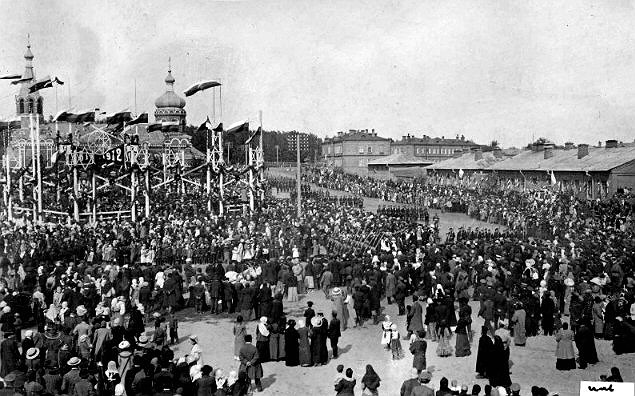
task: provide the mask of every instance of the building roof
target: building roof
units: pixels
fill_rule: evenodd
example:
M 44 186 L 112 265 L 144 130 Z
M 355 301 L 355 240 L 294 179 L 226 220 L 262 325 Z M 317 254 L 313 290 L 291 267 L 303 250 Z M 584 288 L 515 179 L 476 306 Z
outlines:
M 324 143 L 336 143 L 346 141 L 382 141 L 389 142 L 392 140 L 388 138 L 379 137 L 375 132 L 370 132 L 362 130 L 358 131 L 352 130 L 346 133 L 340 132 L 335 136 L 331 138 L 325 138 Z
M 427 169 L 445 169 L 450 170 L 454 169 L 456 170 L 460 169 L 467 170 L 478 170 L 485 169 L 498 162 L 502 162 L 505 158 L 498 158 L 491 152 L 482 152 L 482 159 L 475 161 L 475 152 L 469 152 L 461 155 L 461 156 L 448 159 L 428 166 Z
M 561 149 L 553 149 L 553 157 L 544 160 L 544 151 L 535 151 L 527 150 L 502 162 L 497 163 L 491 166 L 491 170 L 522 170 L 545 171 L 608 171 L 622 165 L 635 160 L 635 146 L 627 147 L 604 148 L 602 147 L 589 147 L 588 155 L 578 160 L 578 149 L 572 149 L 567 150 Z
M 411 155 L 408 154 L 396 153 L 374 160 L 368 162 L 368 166 L 387 165 L 387 166 L 406 165 L 416 165 L 425 166 L 433 163 L 432 161 Z
M 424 134 L 424 138 L 420 138 L 413 136 L 404 136 L 401 140 L 393 142 L 394 145 L 426 144 L 438 144 L 460 146 L 480 146 L 480 145 L 471 140 L 461 139 L 457 139 L 438 137 L 431 137 Z

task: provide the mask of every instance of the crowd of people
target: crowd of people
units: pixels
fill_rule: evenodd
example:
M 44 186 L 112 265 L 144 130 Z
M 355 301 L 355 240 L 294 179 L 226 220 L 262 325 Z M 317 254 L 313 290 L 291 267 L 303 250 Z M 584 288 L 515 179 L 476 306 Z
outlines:
M 156 194 L 153 215 L 134 223 L 127 219 L 101 219 L 95 224 L 66 222 L 35 224 L 25 219 L 2 223 L 1 282 L 0 375 L 6 388 L 30 394 L 113 395 L 244 395 L 253 387 L 262 390 L 263 364 L 283 359 L 288 366 L 317 366 L 329 363 L 328 342 L 334 359 L 338 357 L 338 339 L 352 321 L 353 326 L 376 325 L 382 329 L 382 343 L 395 359 L 412 356 L 413 374 L 401 390 L 404 395 L 428 394 L 432 374 L 426 364 L 427 344 L 437 342 L 436 354 L 441 357 L 477 355 L 475 373 L 490 383 L 484 395 L 518 392 L 509 375 L 513 348 L 523 348 L 536 335 L 552 336 L 557 344 L 556 368 L 565 370 L 596 363 L 595 338 L 611 340 L 616 354 L 635 352 L 635 301 L 633 205 L 630 197 L 618 196 L 602 201 L 586 201 L 555 192 L 539 198 L 532 194 L 412 183 L 385 182 L 315 171 L 306 176 L 305 182 L 358 194 L 356 198 L 333 201 L 325 193 L 303 186 L 303 217 L 298 220 L 294 201 L 267 197 L 266 204 L 253 215 L 212 216 L 201 207 L 201 194 Z M 191 353 L 176 357 L 171 346 L 178 341 L 178 310 L 186 307 L 213 315 L 224 313 L 234 316 L 234 356 L 241 368 L 228 373 L 212 367 L 213 354 L 203 354 L 196 336 L 190 337 Z M 406 211 L 367 212 L 358 204 L 364 195 L 420 205 L 425 211 L 446 207 L 448 201 L 468 214 L 503 225 L 500 230 L 461 228 L 440 237 L 437 220 L 416 222 Z M 331 301 L 332 312 L 315 312 L 309 303 L 302 318 L 291 317 L 284 306 L 314 288 Z M 356 385 L 352 370 L 342 368 L 333 387 L 339 395 L 352 395 Z M 408 322 L 404 330 L 382 314 L 382 305 L 395 303 Z M 484 321 L 476 351 L 472 351 L 473 332 L 471 301 L 478 301 L 478 314 Z M 361 382 L 366 394 L 378 394 L 380 378 L 371 365 Z M 293 186 L 292 181 L 278 180 L 270 185 Z M 441 379 L 440 390 L 457 391 Z M 247 324 L 256 319 L 255 331 Z

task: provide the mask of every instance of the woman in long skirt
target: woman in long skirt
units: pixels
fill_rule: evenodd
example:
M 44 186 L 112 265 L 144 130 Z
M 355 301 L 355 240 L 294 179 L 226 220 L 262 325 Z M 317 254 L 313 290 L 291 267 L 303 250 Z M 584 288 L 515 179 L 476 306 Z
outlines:
M 453 349 L 450 343 L 451 334 L 450 329 L 446 326 L 446 322 L 447 321 L 443 320 L 439 322 L 439 327 L 438 331 L 439 337 L 439 341 L 436 353 L 440 357 L 448 357 L 453 355 Z
M 300 336 L 298 332 L 295 328 L 296 323 L 292 318 L 288 322 L 286 330 L 284 334 L 285 344 L 285 353 L 286 357 L 285 361 L 285 365 L 293 367 L 299 365 L 299 342 Z
M 556 365 L 556 370 L 571 370 L 576 368 L 575 355 L 573 344 L 574 334 L 568 327 L 568 323 L 564 322 L 562 326 L 562 329 L 557 332 L 555 338 L 557 342 L 556 355 L 557 360 Z
M 469 319 L 461 317 L 457 323 L 456 333 L 455 356 L 460 357 L 468 356 L 471 354 L 470 343 L 468 337 L 467 330 L 469 326 Z
M 239 352 L 241 347 L 245 344 L 244 337 L 246 333 L 246 327 L 243 321 L 243 317 L 239 314 L 236 319 L 236 323 L 234 324 L 233 333 L 235 338 L 234 343 L 234 360 L 239 360 Z
M 299 345 L 299 364 L 304 367 L 311 366 L 313 362 L 312 357 L 310 339 L 310 327 L 306 326 L 304 320 L 299 320 L 298 323 Z
M 414 335 L 415 337 L 414 341 L 410 345 L 409 349 L 413 356 L 413 362 L 412 367 L 416 369 L 419 374 L 424 370 L 425 370 L 427 365 L 426 358 L 427 343 L 425 339 L 426 338 L 426 334 L 424 330 L 420 330 Z
M 477 353 L 476 367 L 477 377 L 478 379 L 487 378 L 488 372 L 488 368 L 489 362 L 491 358 L 491 354 L 493 350 L 493 341 L 488 334 L 489 330 L 487 326 L 482 326 L 482 333 L 479 341 Z
M 270 357 L 269 342 L 271 326 L 266 322 L 268 321 L 267 317 L 261 317 L 260 322 L 257 326 L 256 331 L 256 340 L 257 338 L 256 346 L 259 356 L 259 362 L 262 363 L 268 362 Z
M 490 384 L 493 388 L 499 386 L 508 387 L 512 384 L 509 372 L 509 349 L 506 348 L 500 336 L 495 336 L 493 352 L 491 359 L 491 365 L 488 374 Z
M 278 329 L 278 323 L 274 322 L 271 325 L 269 340 L 269 356 L 271 361 L 279 361 L 279 342 L 281 335 Z

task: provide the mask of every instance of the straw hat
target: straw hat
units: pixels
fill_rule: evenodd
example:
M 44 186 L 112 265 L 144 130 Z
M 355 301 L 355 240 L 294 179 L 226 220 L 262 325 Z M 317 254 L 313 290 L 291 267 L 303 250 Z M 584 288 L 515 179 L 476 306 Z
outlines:
M 121 350 L 125 350 L 129 348 L 130 348 L 130 343 L 128 341 L 124 340 L 125 341 L 121 341 L 118 345 L 118 348 Z
M 81 359 L 78 357 L 72 357 L 72 358 L 68 360 L 67 365 L 70 366 L 77 366 L 81 363 Z
M 40 352 L 38 348 L 29 348 L 27 351 L 26 355 L 26 359 L 28 360 L 32 360 L 39 356 L 39 354 Z
M 322 319 L 318 317 L 313 317 L 311 320 L 311 324 L 314 328 L 319 327 L 320 327 L 322 323 Z
M 332 289 L 332 295 L 334 296 L 338 296 L 342 294 L 342 290 L 338 287 L 336 287 Z

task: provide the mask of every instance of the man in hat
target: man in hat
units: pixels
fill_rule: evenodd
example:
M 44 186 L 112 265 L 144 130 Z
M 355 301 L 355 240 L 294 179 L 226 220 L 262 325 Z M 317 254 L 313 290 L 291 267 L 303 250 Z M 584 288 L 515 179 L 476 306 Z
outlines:
M 419 385 L 413 388 L 410 394 L 412 396 L 434 396 L 434 390 L 426 385 L 431 381 L 432 377 L 431 373 L 427 371 L 422 371 L 419 375 Z
M 413 389 L 419 386 L 419 375 L 416 368 L 412 367 L 410 373 L 410 378 L 404 381 L 401 387 L 400 396 L 410 396 Z
M 240 348 L 239 355 L 240 365 L 239 372 L 246 372 L 251 386 L 251 381 L 254 380 L 258 391 L 262 391 L 261 379 L 263 375 L 262 365 L 260 364 L 257 348 L 252 343 L 252 337 L 250 333 L 244 336 L 245 344 Z
M 81 359 L 77 357 L 73 357 L 67 361 L 67 366 L 71 369 L 63 376 L 62 380 L 61 391 L 70 395 L 74 393 L 75 385 L 81 380 L 79 366 L 81 362 Z
M 315 312 L 313 308 L 313 303 L 312 301 L 308 301 L 307 304 L 307 308 L 304 313 L 305 321 L 308 324 L 310 324 L 313 317 L 315 317 Z

